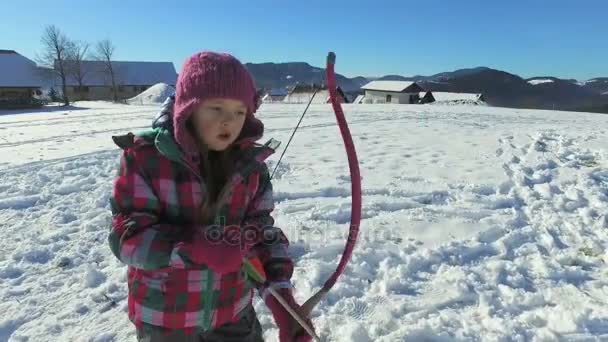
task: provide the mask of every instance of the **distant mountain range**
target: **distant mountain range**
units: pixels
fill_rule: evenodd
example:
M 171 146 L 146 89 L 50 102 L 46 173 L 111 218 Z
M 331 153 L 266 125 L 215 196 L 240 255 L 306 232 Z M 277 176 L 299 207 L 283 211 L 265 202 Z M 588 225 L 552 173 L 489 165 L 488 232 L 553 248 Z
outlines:
M 257 87 L 268 89 L 282 88 L 299 84 L 320 84 L 324 83 L 325 77 L 325 69 L 315 67 L 303 62 L 295 62 L 291 63 L 263 63 L 259 64 L 247 63 L 245 65 L 255 78 Z M 336 80 L 339 86 L 346 92 L 354 92 L 359 91 L 360 87 L 369 82 L 366 78 L 362 77 L 348 78 L 340 74 L 336 74 Z
M 414 76 L 388 75 L 373 79 L 382 80 L 391 80 L 414 81 L 426 90 L 435 91 L 483 93 L 487 102 L 491 105 L 506 107 L 608 112 L 608 77 L 599 77 L 583 82 L 570 79 L 562 79 L 549 76 L 535 77 L 526 79 L 510 73 L 485 67 L 478 67 L 448 72 L 444 72 L 429 76 Z M 299 84 L 323 84 L 325 77 L 325 70 L 302 62 L 292 63 L 265 63 L 257 64 L 249 63 L 245 65 L 253 75 L 258 86 L 265 89 L 283 88 Z M 372 80 L 371 78 L 361 77 L 348 78 L 342 75 L 336 74 L 338 85 L 347 93 L 356 94 L 363 93 L 360 87 Z

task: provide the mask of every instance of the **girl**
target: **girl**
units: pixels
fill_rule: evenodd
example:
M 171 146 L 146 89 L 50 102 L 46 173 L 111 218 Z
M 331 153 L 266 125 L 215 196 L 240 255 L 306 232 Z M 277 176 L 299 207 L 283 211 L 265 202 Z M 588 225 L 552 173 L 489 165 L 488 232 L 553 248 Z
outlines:
M 274 207 L 269 172 L 264 162 L 274 151 L 272 144 L 260 145 L 254 143 L 263 135 L 263 124 L 253 116 L 258 107 L 255 85 L 246 68 L 234 56 L 209 52 L 195 54 L 186 60 L 177 81 L 172 121 L 150 131 L 112 138 L 123 150 L 119 174 L 115 181 L 112 199 L 113 220 L 109 240 L 112 251 L 119 260 L 128 265 L 128 311 L 130 320 L 135 324 L 138 341 L 263 341 L 261 328 L 252 305 L 253 289 L 257 287 L 278 326 L 280 341 L 310 341 L 311 337 L 305 333 L 273 296 L 266 294 L 266 286 L 272 286 L 297 310 L 290 283 L 294 263 L 287 253 L 288 241 L 280 229 L 274 228 L 271 213 Z M 261 261 L 268 279 L 267 285 L 255 284 L 242 269 L 243 258 L 255 258 Z

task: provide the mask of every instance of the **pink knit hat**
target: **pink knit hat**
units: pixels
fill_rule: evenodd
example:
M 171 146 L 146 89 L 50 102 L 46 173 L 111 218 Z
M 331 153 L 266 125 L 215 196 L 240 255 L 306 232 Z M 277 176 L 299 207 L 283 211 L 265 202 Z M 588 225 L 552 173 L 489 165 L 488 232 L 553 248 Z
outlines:
M 196 142 L 187 129 L 186 124 L 191 114 L 206 100 L 212 98 L 225 98 L 239 100 L 243 102 L 247 108 L 247 117 L 238 141 L 247 138 L 258 140 L 263 133 L 263 124 L 253 116 L 259 106 L 259 99 L 256 92 L 255 84 L 248 70 L 243 66 L 239 60 L 229 54 L 209 52 L 201 52 L 193 55 L 184 62 L 182 69 L 177 80 L 175 102 L 173 110 L 174 135 L 177 142 L 185 153 L 195 159 L 199 154 Z

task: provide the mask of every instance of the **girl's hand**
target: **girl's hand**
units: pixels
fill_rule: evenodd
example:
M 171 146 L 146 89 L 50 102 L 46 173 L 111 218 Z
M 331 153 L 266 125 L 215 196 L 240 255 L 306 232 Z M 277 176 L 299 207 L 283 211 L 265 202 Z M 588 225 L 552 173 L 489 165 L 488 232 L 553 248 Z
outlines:
M 288 324 L 290 328 L 287 335 L 288 337 L 287 341 L 306 342 L 311 342 L 312 338 L 298 322 L 288 313 L 290 320 Z M 305 318 L 305 322 L 314 330 L 314 327 L 310 318 Z M 300 313 L 300 317 L 304 317 L 300 311 L 296 308 L 296 312 Z
M 313 339 L 271 294 L 267 294 L 264 301 L 272 313 L 276 324 L 279 330 L 279 342 L 309 342 Z M 300 313 L 299 309 L 300 307 L 295 301 L 295 300 L 290 289 L 282 288 L 284 289 L 277 289 L 277 291 L 282 297 L 296 312 Z M 305 321 L 314 331 L 314 327 L 310 319 L 306 317 Z
M 194 235 L 192 241 L 182 242 L 175 244 L 171 259 L 172 266 L 176 268 L 186 268 L 192 265 L 207 265 L 212 271 L 221 275 L 238 271 L 242 265 L 244 252 L 240 245 L 227 241 L 222 237 L 215 239 L 209 234 L 202 230 L 197 230 Z

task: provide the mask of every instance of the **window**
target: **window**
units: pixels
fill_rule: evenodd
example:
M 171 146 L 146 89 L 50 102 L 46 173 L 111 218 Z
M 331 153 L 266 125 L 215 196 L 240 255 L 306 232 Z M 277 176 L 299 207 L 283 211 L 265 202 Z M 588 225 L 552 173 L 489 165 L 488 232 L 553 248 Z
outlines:
M 392 95 L 388 94 L 387 96 L 386 94 L 386 103 L 391 103 L 392 101 Z

